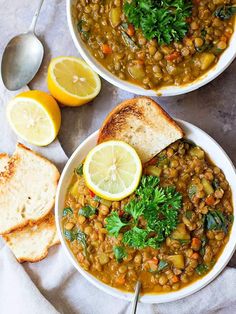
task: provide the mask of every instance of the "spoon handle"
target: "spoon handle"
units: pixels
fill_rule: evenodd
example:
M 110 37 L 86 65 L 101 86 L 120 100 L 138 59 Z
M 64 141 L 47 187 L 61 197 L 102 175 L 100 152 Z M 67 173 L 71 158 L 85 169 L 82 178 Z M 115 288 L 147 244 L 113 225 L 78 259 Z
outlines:
M 136 313 L 137 305 L 139 297 L 141 287 L 141 283 L 142 282 L 138 281 L 135 288 L 135 292 L 134 297 L 132 302 L 132 306 L 130 314 L 134 314 Z
M 37 21 L 42 5 L 44 1 L 45 0 L 40 0 L 39 3 L 38 7 L 33 17 L 33 19 L 30 26 L 29 31 L 30 32 L 34 33 L 35 31 L 35 29 Z

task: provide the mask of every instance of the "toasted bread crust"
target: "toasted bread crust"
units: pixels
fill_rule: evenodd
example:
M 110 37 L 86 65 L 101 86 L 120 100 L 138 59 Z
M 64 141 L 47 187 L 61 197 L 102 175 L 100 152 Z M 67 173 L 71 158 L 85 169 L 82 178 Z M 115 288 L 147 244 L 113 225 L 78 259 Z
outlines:
M 37 257 L 33 258 L 32 256 L 16 256 L 17 260 L 21 263 L 25 262 L 29 262 L 34 263 L 39 261 L 43 259 L 48 255 L 49 249 L 51 247 L 55 245 L 60 243 L 59 239 L 57 237 L 57 232 L 55 224 L 55 219 L 53 214 L 49 213 L 45 219 L 40 221 L 33 225 L 29 225 L 22 228 L 20 228 L 10 233 L 3 236 L 3 238 L 7 244 L 12 250 L 15 255 L 14 248 L 12 242 L 12 238 L 16 238 L 25 233 L 25 237 L 28 237 L 29 233 L 35 231 L 31 231 L 30 228 L 35 227 L 42 228 L 42 224 L 43 225 L 43 229 L 41 230 L 52 229 L 53 231 L 53 235 L 52 235 L 50 240 L 44 248 L 42 252 L 39 253 Z M 39 233 L 38 241 L 40 242 L 40 236 L 41 234 Z M 38 233 L 37 229 L 35 232 Z
M 9 157 L 7 153 L 0 153 L 0 160 L 2 158 Z
M 42 160 L 48 164 L 54 173 L 53 182 L 50 183 L 55 187 L 55 191 L 58 184 L 58 183 L 60 175 L 59 171 L 57 169 L 49 160 L 26 147 L 22 144 L 18 142 L 15 152 L 9 161 L 5 171 L 0 173 L 0 186 L 4 187 L 8 182 L 10 182 L 16 171 L 18 164 L 20 161 L 20 155 L 19 155 L 21 151 L 25 151 L 29 152 L 37 157 L 37 158 Z M 50 212 L 53 208 L 55 203 L 55 195 L 51 200 L 51 202 L 47 204 L 47 210 L 45 210 L 43 215 L 42 215 L 36 219 L 30 218 L 25 217 L 23 221 L 20 223 L 13 225 L 9 228 L 5 229 L 1 231 L 0 232 L 1 235 L 7 234 L 15 230 L 23 227 L 29 224 L 30 223 L 35 223 L 43 220 Z
M 126 121 L 127 115 L 135 117 L 139 119 L 143 119 L 145 115 L 144 112 L 144 108 L 139 108 L 135 105 L 137 105 L 137 101 L 141 99 L 145 100 L 150 103 L 150 105 L 154 107 L 157 113 L 163 115 L 168 123 L 172 124 L 176 129 L 179 132 L 184 136 L 184 132 L 174 120 L 170 117 L 168 113 L 161 108 L 157 103 L 150 98 L 145 96 L 135 98 L 124 101 L 114 108 L 108 115 L 105 119 L 100 129 L 97 143 L 99 144 L 103 142 L 114 138 L 114 137 L 121 129 L 123 125 Z M 144 121 L 144 123 L 150 123 L 150 121 Z
M 123 102 L 116 107 L 108 114 L 99 131 L 98 144 L 112 139 L 123 140 L 135 148 L 139 154 L 142 161 L 144 163 L 151 159 L 159 152 L 174 141 L 184 136 L 184 132 L 174 120 L 154 101 L 150 98 L 146 97 L 139 97 L 130 99 Z M 151 145 L 152 137 L 148 143 L 147 139 L 148 135 L 155 138 L 162 137 L 162 141 L 158 145 L 157 140 L 152 149 L 147 147 Z M 158 129 L 158 123 L 161 122 L 161 125 Z

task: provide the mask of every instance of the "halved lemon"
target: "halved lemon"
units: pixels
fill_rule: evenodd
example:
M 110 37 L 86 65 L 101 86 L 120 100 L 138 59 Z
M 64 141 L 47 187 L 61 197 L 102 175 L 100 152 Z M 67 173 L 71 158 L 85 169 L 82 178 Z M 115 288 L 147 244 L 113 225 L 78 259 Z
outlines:
M 54 140 L 58 133 L 60 128 L 61 122 L 61 114 L 60 109 L 56 101 L 53 97 L 46 93 L 41 91 L 34 90 L 21 93 L 11 100 L 7 106 L 7 117 L 10 124 L 15 133 L 24 140 L 32 144 L 39 146 L 45 146 L 49 144 Z
M 58 57 L 51 60 L 48 70 L 48 79 L 47 77 L 49 91 L 58 101 L 65 105 L 70 106 L 79 106 L 89 102 L 97 96 L 101 89 L 101 82 L 99 77 L 82 59 L 73 57 Z
M 135 150 L 129 145 L 124 142 L 111 140 L 98 145 L 89 152 L 84 164 L 83 171 L 86 183 L 90 190 L 91 190 L 97 195 L 108 200 L 120 200 L 132 194 L 138 186 L 142 172 L 142 165 L 139 157 Z

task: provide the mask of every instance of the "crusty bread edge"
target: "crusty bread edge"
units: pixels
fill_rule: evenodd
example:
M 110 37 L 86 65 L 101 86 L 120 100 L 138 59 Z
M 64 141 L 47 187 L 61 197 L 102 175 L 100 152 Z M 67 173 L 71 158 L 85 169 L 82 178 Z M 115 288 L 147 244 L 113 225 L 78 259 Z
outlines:
M 138 97 L 126 100 L 121 103 L 114 108 L 107 116 L 103 122 L 101 128 L 99 129 L 99 133 L 97 143 L 98 144 L 102 143 L 104 140 L 104 136 L 103 138 L 102 133 L 105 127 L 109 122 L 111 119 L 113 115 L 122 110 L 126 106 L 135 104 L 139 99 L 144 99 L 152 103 L 152 107 L 153 105 L 158 113 L 158 114 L 162 114 L 167 121 L 175 127 L 177 131 L 181 133 L 181 137 L 183 137 L 184 133 L 182 129 L 176 122 L 173 118 L 171 118 L 169 114 L 156 102 L 152 99 L 148 97 L 144 96 L 140 96 L 142 97 Z
M 46 246 L 44 251 L 42 254 L 42 255 L 35 259 L 27 257 L 23 257 L 19 258 L 15 257 L 19 263 L 29 262 L 34 263 L 38 262 L 42 260 L 47 257 L 48 253 L 49 253 L 49 249 L 55 245 L 56 245 L 60 244 L 60 240 L 54 241 L 54 240 L 57 233 L 56 225 L 55 228 L 55 232 L 52 238 L 50 243 Z M 9 238 L 8 240 L 8 234 L 4 234 L 3 237 L 3 238 L 7 245 L 8 245 Z M 55 223 L 50 217 L 48 223 L 51 224 L 55 224 Z M 21 231 L 25 226 L 23 227 L 21 227 L 13 231 Z M 37 224 L 41 223 L 42 220 L 41 220 L 37 222 Z M 13 254 L 14 256 L 14 252 L 12 252 Z M 10 246 L 9 247 L 11 250 Z
M 48 253 L 49 253 L 49 249 L 55 245 L 61 244 L 60 243 L 60 241 L 58 241 L 52 244 L 50 243 L 45 249 L 44 253 L 39 257 L 35 259 L 33 259 L 26 257 L 22 257 L 16 260 L 20 263 L 28 262 L 33 263 L 39 262 L 40 261 L 47 257 Z M 52 240 L 53 242 L 53 239 Z
M 3 158 L 8 157 L 10 156 L 6 153 L 0 153 L 0 158 Z
M 28 219 L 23 223 L 19 224 L 14 227 L 8 229 L 1 233 L 0 234 L 0 235 L 4 235 L 16 230 L 17 229 L 22 228 L 30 223 L 34 224 L 40 222 L 45 219 L 45 218 L 50 212 L 53 208 L 55 204 L 55 196 L 54 199 L 48 211 L 43 216 L 36 220 L 32 219 Z M 42 159 L 54 167 L 55 171 L 55 176 L 53 184 L 57 187 L 60 176 L 60 174 L 58 170 L 55 165 L 46 158 L 39 154 L 33 151 L 21 143 L 17 143 L 16 147 L 18 147 L 29 151 L 37 157 Z M 2 176 L 6 179 L 9 179 L 10 177 L 14 172 L 12 169 L 12 157 L 14 160 L 15 156 L 14 154 L 13 154 L 9 161 L 6 171 L 0 173 L 0 180 Z

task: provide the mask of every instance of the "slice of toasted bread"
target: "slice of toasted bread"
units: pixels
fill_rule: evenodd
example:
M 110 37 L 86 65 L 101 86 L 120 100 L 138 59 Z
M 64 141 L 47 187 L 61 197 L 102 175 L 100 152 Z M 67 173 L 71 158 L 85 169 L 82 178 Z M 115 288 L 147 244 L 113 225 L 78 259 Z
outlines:
M 145 163 L 151 159 L 170 144 L 183 137 L 184 134 L 182 129 L 177 124 L 158 104 L 148 97 L 140 97 L 132 99 L 123 102 L 115 108 L 107 117 L 103 123 L 99 133 L 98 142 L 99 143 L 109 140 L 121 140 L 131 145 L 137 152 L 142 162 Z
M 24 261 L 32 262 L 36 262 L 41 260 L 47 256 L 49 248 L 55 244 L 59 243 L 59 239 L 57 238 L 57 234 L 54 216 L 51 212 L 46 218 L 37 224 L 31 226 L 30 224 L 20 229 L 18 229 L 10 233 L 3 236 L 3 238 L 14 254 L 19 262 L 26 262 Z
M 5 171 L 0 173 L 0 234 L 8 233 L 15 229 L 25 226 L 30 222 L 35 222 L 45 217 L 54 206 L 55 196 L 57 185 L 59 178 L 59 173 L 56 167 L 50 162 L 41 156 L 20 144 L 18 144 L 15 152 L 8 163 Z
M 3 153 L 0 153 L 0 173 L 5 171 L 8 163 L 10 159 L 10 158 L 7 154 Z

